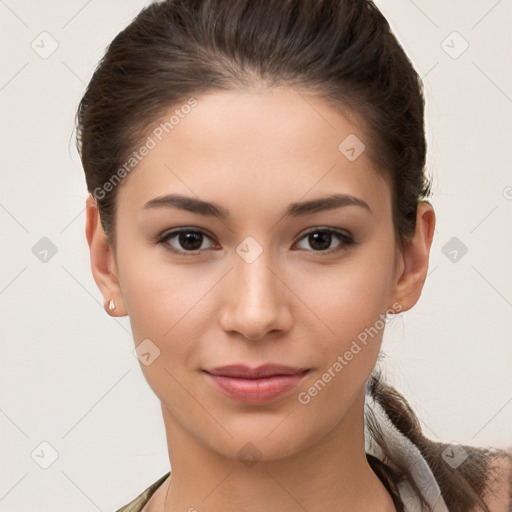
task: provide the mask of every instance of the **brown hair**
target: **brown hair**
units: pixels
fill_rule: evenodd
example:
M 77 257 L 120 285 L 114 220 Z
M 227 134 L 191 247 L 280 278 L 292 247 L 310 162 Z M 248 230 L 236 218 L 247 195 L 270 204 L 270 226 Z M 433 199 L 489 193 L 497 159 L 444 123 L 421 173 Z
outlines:
M 426 152 L 424 128 L 424 102 L 421 80 L 381 13 L 371 0 L 169 0 L 149 5 L 112 41 L 92 77 L 77 111 L 77 145 L 83 164 L 88 189 L 97 202 L 104 231 L 115 249 L 115 211 L 117 186 L 111 179 L 126 175 L 126 162 L 157 121 L 173 107 L 185 103 L 192 96 L 216 89 L 233 90 L 250 88 L 257 84 L 269 87 L 284 85 L 318 96 L 359 121 L 366 134 L 368 156 L 391 184 L 393 204 L 393 220 L 398 245 L 403 249 L 414 232 L 417 207 L 430 193 L 430 183 L 424 171 Z M 482 500 L 484 485 L 493 455 L 490 450 L 465 447 L 470 456 L 454 471 L 440 456 L 447 444 L 433 442 L 424 436 L 417 418 L 405 399 L 374 372 L 368 382 L 368 390 L 398 430 L 416 445 L 432 470 L 450 512 L 466 512 L 475 505 L 488 512 Z M 398 469 L 387 474 L 395 486 L 402 479 L 408 480 L 424 502 L 409 472 L 387 447 L 385 437 L 376 420 L 366 411 L 371 435 Z M 370 459 L 375 470 L 383 468 L 374 461 Z

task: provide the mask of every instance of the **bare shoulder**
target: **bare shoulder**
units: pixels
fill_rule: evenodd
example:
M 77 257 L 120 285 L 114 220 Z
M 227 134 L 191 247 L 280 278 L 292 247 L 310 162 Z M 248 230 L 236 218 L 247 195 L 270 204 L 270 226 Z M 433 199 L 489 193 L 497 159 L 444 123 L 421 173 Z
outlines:
M 495 455 L 492 459 L 491 465 L 489 470 L 483 498 L 489 508 L 490 512 L 512 512 L 512 446 L 506 449 L 497 450 Z

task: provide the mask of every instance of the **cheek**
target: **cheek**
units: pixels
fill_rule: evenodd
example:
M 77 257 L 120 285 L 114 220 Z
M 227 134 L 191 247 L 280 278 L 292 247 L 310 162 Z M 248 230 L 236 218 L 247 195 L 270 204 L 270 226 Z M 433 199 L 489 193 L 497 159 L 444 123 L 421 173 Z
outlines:
M 299 281 L 303 296 L 312 310 L 317 313 L 324 325 L 322 332 L 335 341 L 336 349 L 341 349 L 361 332 L 375 324 L 381 316 L 388 308 L 392 292 L 393 276 L 392 270 L 393 262 L 393 252 L 391 246 L 388 251 L 382 247 L 380 251 L 369 249 L 356 254 L 341 265 L 329 267 L 322 273 L 309 276 L 304 274 Z
M 327 294 L 316 294 L 314 309 L 320 312 L 321 319 L 330 329 L 329 334 L 316 337 L 316 346 L 314 352 L 315 370 L 302 386 L 297 395 L 298 407 L 306 416 L 318 418 L 323 427 L 319 430 L 329 430 L 348 412 L 357 397 L 363 392 L 365 384 L 376 364 L 386 323 L 385 311 L 387 294 L 383 291 L 386 287 L 386 274 L 368 269 L 368 273 L 345 279 L 341 277 L 330 282 L 331 291 Z M 322 328 L 321 332 L 326 333 L 328 329 Z
M 172 329 L 197 301 L 197 296 L 204 292 L 204 279 L 192 274 L 192 267 L 184 268 L 167 263 L 159 250 L 151 246 L 147 247 L 135 247 L 131 246 L 129 251 L 119 236 L 119 268 L 124 302 L 132 325 L 132 329 L 136 344 L 142 339 L 152 337 L 162 340 L 172 335 Z M 123 237 L 128 240 L 129 236 Z
M 193 339 L 197 338 L 195 331 L 196 327 L 193 321 L 201 307 L 200 298 L 207 290 L 207 283 L 191 286 L 190 276 L 185 273 L 176 272 L 170 273 L 170 266 L 160 265 L 147 266 L 140 263 L 145 260 L 133 257 L 125 259 L 123 286 L 123 295 L 132 330 L 135 345 L 143 347 L 142 351 L 151 353 L 151 360 L 146 362 L 139 353 L 140 366 L 145 379 L 156 395 L 167 404 L 182 403 L 181 407 L 187 409 L 189 400 L 180 383 L 186 382 L 187 372 L 192 367 L 196 346 Z
M 392 245 L 378 244 L 370 244 L 342 266 L 326 268 L 325 275 L 301 277 L 300 287 L 310 309 L 317 314 L 316 344 L 316 350 L 319 372 L 315 377 L 320 378 L 324 372 L 331 372 L 325 376 L 330 391 L 325 393 L 324 398 L 328 400 L 331 392 L 338 399 L 345 395 L 349 395 L 359 389 L 369 376 L 377 360 L 386 323 L 386 314 L 392 290 L 394 249 Z
M 144 340 L 148 339 L 155 344 L 160 352 L 155 365 L 141 366 L 146 378 L 156 392 L 157 380 L 168 380 L 169 376 L 160 372 L 165 368 L 174 375 L 180 375 L 197 366 L 199 343 L 211 324 L 206 308 L 212 309 L 208 295 L 222 276 L 224 270 L 205 266 L 170 263 L 154 248 L 135 248 L 130 252 L 119 252 L 119 266 L 122 285 L 123 298 L 129 317 L 135 345 L 139 345 Z M 159 256 L 155 258 L 157 251 Z

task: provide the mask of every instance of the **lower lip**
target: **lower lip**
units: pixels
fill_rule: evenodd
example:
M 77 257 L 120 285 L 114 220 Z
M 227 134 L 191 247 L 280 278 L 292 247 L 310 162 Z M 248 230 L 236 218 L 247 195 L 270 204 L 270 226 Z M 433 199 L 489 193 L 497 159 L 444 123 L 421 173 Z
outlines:
M 238 378 L 219 375 L 214 375 L 204 372 L 212 384 L 225 395 L 233 399 L 247 403 L 263 403 L 271 401 L 278 398 L 297 386 L 307 372 L 290 375 L 279 375 L 254 379 Z

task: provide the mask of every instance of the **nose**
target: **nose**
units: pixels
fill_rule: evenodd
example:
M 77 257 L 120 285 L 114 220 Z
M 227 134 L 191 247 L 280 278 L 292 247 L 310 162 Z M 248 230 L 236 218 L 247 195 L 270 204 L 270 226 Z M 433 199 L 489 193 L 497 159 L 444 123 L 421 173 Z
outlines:
M 292 326 L 292 315 L 290 309 L 290 300 L 294 295 L 288 290 L 286 280 L 273 269 L 265 250 L 258 258 L 250 263 L 235 254 L 233 261 L 233 268 L 226 278 L 220 291 L 222 298 L 222 309 L 220 315 L 221 326 L 227 332 L 236 332 L 248 340 L 256 341 L 270 336 L 274 337 L 280 333 L 287 331 Z

